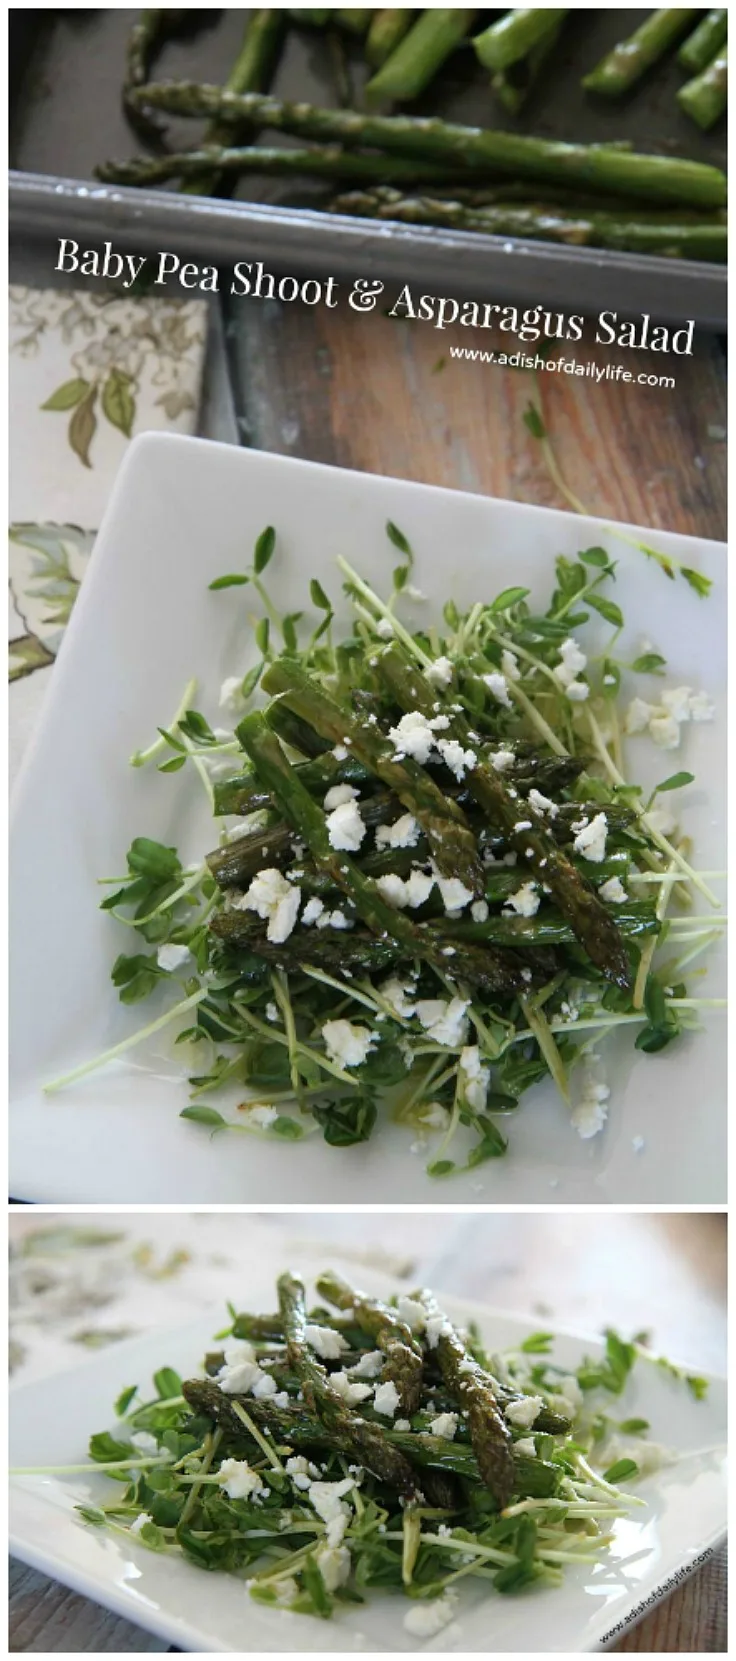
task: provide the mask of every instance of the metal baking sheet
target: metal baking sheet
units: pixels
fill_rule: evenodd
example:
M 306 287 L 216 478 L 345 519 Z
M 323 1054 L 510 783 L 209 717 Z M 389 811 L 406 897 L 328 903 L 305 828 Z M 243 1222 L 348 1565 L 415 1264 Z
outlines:
M 92 169 L 99 160 L 129 156 L 141 147 L 122 114 L 120 95 L 126 41 L 136 12 L 107 9 L 92 11 L 10 11 L 11 160 L 10 205 L 11 250 L 15 238 L 112 238 L 118 247 L 147 252 L 165 248 L 191 259 L 225 263 L 244 258 L 269 262 L 274 269 L 421 282 L 432 291 L 565 305 L 593 312 L 610 306 L 625 314 L 646 311 L 666 321 L 693 316 L 701 327 L 723 329 L 726 323 L 726 270 L 715 265 L 327 215 L 325 187 L 281 180 L 242 180 L 233 200 L 198 199 L 167 190 L 126 189 L 96 184 Z M 595 9 L 583 11 L 565 34 L 547 82 L 516 123 L 498 108 L 471 53 L 457 53 L 416 113 L 436 112 L 451 120 L 533 131 L 541 136 L 599 143 L 626 134 L 639 149 L 676 152 L 724 166 L 725 133 L 702 134 L 680 113 L 674 96 L 683 76 L 672 61 L 661 67 L 625 106 L 609 107 L 586 97 L 579 85 L 582 72 L 641 20 L 642 12 Z M 228 10 L 209 13 L 201 31 L 165 46 L 155 75 L 223 81 L 236 53 L 248 12 Z M 336 97 L 321 36 L 292 29 L 273 86 L 277 96 L 333 105 Z M 171 143 L 190 146 L 203 130 L 200 124 L 171 119 Z M 363 74 L 359 47 L 350 59 L 357 90 Z

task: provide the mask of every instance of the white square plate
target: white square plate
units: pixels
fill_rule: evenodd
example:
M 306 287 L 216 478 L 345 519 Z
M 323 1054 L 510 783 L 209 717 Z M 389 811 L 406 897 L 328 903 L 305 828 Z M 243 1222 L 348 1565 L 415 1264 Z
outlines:
M 44 1098 L 42 1085 L 147 1023 L 166 1002 L 122 1007 L 108 977 L 114 958 L 130 947 L 130 932 L 99 911 L 99 879 L 125 870 L 125 851 L 141 833 L 177 846 L 183 860 L 198 859 L 218 840 L 197 777 L 130 768 L 127 759 L 171 719 L 190 676 L 198 676 L 197 704 L 216 723 L 220 682 L 247 665 L 249 590 L 208 593 L 211 579 L 248 563 L 255 538 L 269 522 L 277 528 L 277 553 L 267 575 L 282 611 L 305 607 L 312 575 L 336 598 L 341 590 L 334 563 L 340 552 L 383 588 L 397 557 L 384 532 L 389 518 L 412 540 L 424 603 L 412 602 L 415 622 L 437 615 L 450 594 L 463 607 L 512 583 L 526 584 L 543 599 L 552 591 L 554 556 L 602 543 L 619 562 L 616 595 L 627 621 L 619 655 L 635 654 L 645 633 L 668 660 L 668 683 L 703 687 L 716 702 L 717 720 L 688 728 L 676 757 L 637 739 L 631 757 L 645 786 L 684 766 L 698 778 L 683 796 L 683 821 L 703 870 L 723 867 L 725 810 L 725 554 L 722 545 L 606 524 L 567 514 L 186 439 L 157 435 L 135 440 L 119 477 L 57 666 L 45 712 L 19 783 L 12 835 L 12 977 L 11 1190 L 17 1198 L 49 1202 L 304 1203 L 391 1203 L 564 1202 L 717 1203 L 725 1199 L 725 1020 L 716 1013 L 700 1031 L 652 1058 L 635 1051 L 629 1033 L 609 1049 L 610 1116 L 604 1135 L 580 1142 L 550 1082 L 529 1093 L 510 1124 L 509 1155 L 484 1167 L 476 1184 L 467 1176 L 433 1184 L 405 1131 L 385 1123 L 368 1144 L 336 1151 L 316 1136 L 302 1145 L 207 1133 L 178 1119 L 189 1093 L 171 1029 L 58 1095 Z M 643 539 L 713 578 L 712 595 L 700 600 L 683 580 L 671 581 L 634 544 Z M 714 967 L 706 984 L 709 995 L 719 990 Z
M 647 1506 L 614 1523 L 614 1543 L 599 1565 L 569 1568 L 563 1586 L 507 1598 L 465 1587 L 455 1622 L 436 1639 L 419 1645 L 402 1628 L 405 1605 L 384 1593 L 326 1623 L 254 1604 L 237 1578 L 200 1572 L 181 1559 L 162 1557 L 84 1524 L 74 1511 L 76 1503 L 103 1504 L 111 1489 L 103 1475 L 11 1477 L 10 1548 L 21 1559 L 182 1648 L 202 1652 L 404 1652 L 412 1650 L 476 1653 L 575 1653 L 595 1650 L 645 1613 L 709 1555 L 723 1537 L 726 1524 L 726 1381 L 711 1380 L 705 1401 L 695 1402 L 685 1387 L 651 1364 L 638 1365 L 622 1398 L 610 1398 L 614 1415 L 646 1417 L 653 1437 L 680 1456 L 677 1462 L 635 1485 Z M 216 1314 L 184 1328 L 115 1345 L 73 1371 L 11 1390 L 11 1467 L 83 1463 L 90 1432 L 115 1427 L 111 1405 L 123 1386 L 139 1381 L 144 1391 L 154 1370 L 166 1363 L 185 1376 L 195 1372 L 219 1322 Z M 461 1324 L 474 1316 L 493 1350 L 516 1346 L 536 1325 L 535 1320 L 494 1313 L 463 1301 L 442 1298 L 450 1315 Z M 570 1370 L 601 1349 L 599 1341 L 561 1333 L 554 1344 L 554 1359 Z M 361 1280 L 382 1297 L 393 1289 L 382 1274 L 361 1271 Z

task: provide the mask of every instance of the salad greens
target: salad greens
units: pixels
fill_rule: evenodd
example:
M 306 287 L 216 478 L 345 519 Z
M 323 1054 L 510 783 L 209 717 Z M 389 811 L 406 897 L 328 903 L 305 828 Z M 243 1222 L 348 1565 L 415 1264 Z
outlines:
M 276 1311 L 261 1315 L 235 1312 L 198 1375 L 183 1381 L 170 1366 L 156 1372 L 152 1398 L 128 1385 L 116 1401 L 117 1428 L 91 1436 L 88 1465 L 67 1468 L 103 1473 L 118 1485 L 107 1501 L 76 1506 L 86 1523 L 136 1537 L 153 1552 L 179 1554 L 198 1567 L 242 1576 L 257 1601 L 324 1618 L 380 1589 L 402 1592 L 409 1602 L 404 1625 L 417 1636 L 429 1636 L 453 1618 L 456 1583 L 470 1577 L 503 1594 L 561 1581 L 566 1565 L 595 1563 L 610 1545 L 614 1523 L 644 1501 L 620 1490 L 619 1484 L 671 1461 L 670 1452 L 645 1438 L 648 1421 L 607 1411 L 606 1396 L 616 1402 L 643 1348 L 608 1331 L 604 1354 L 570 1374 L 554 1362 L 550 1334 L 532 1333 L 516 1351 L 489 1354 L 476 1327 L 456 1328 L 427 1289 L 383 1303 L 328 1272 L 317 1279 L 318 1304 L 308 1309 L 304 1284 L 294 1273 L 279 1276 Z M 705 1380 L 687 1379 L 694 1395 L 703 1396 Z
M 527 1089 L 550 1074 L 584 1138 L 603 1126 L 609 1097 L 596 1048 L 604 1036 L 630 1024 L 636 1047 L 654 1055 L 695 1025 L 705 1000 L 691 996 L 682 972 L 718 937 L 712 923 L 686 913 L 694 895 L 719 903 L 659 799 L 692 783 L 690 772 L 672 771 L 648 797 L 624 774 L 621 675 L 641 675 L 658 692 L 667 664 L 652 646 L 629 661 L 619 653 L 624 618 L 615 597 L 616 564 L 600 546 L 555 561 L 555 585 L 546 609 L 521 585 L 462 611 L 449 599 L 441 617 L 417 628 L 403 621 L 403 601 L 418 602 L 408 538 L 389 522 L 386 536 L 399 556 L 387 601 L 342 558 L 338 562 L 353 615 L 352 633 L 338 638 L 333 604 L 316 578 L 309 585 L 310 612 L 280 615 L 264 576 L 278 549 L 273 526 L 260 533 L 249 569 L 222 574 L 210 588 L 246 590 L 260 608 L 249 620 L 257 661 L 222 685 L 221 702 L 238 719 L 234 730 L 211 727 L 190 684 L 173 719 L 131 762 L 167 773 L 196 768 L 217 821 L 236 820 L 199 863 L 183 867 L 176 849 L 140 835 L 102 904 L 136 939 L 112 966 L 112 981 L 123 1003 L 137 1003 L 172 981 L 180 994 L 172 1007 L 122 1044 L 46 1087 L 55 1090 L 172 1021 L 186 1017 L 176 1040 L 191 1058 L 191 1100 L 181 1116 L 217 1132 L 231 1130 L 295 1141 L 319 1131 L 332 1147 L 361 1143 L 389 1113 L 430 1150 L 428 1169 L 436 1178 L 474 1167 L 507 1151 L 506 1124 Z M 704 694 L 677 687 L 656 703 L 634 698 L 625 720 L 674 749 L 681 721 L 713 715 Z M 248 1094 L 230 1118 L 208 1099 L 225 1085 Z M 592 625 L 611 631 L 602 648 L 583 633 Z

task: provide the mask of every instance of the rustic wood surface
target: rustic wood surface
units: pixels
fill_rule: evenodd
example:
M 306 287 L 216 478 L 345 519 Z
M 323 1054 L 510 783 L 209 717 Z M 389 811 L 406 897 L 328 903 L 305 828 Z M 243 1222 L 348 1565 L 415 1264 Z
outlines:
M 725 1219 L 718 1215 L 505 1214 L 381 1215 L 348 1216 L 334 1213 L 269 1217 L 269 1225 L 287 1235 L 289 1252 L 296 1257 L 300 1241 L 332 1247 L 403 1270 L 407 1283 L 426 1278 L 442 1290 L 595 1331 L 604 1318 L 629 1331 L 651 1320 L 658 1348 L 706 1371 L 725 1370 Z M 10 1565 L 10 1650 L 55 1653 L 125 1653 L 166 1651 L 166 1644 L 18 1563 Z M 649 1653 L 726 1653 L 726 1565 L 725 1548 L 613 1647 L 615 1651 Z M 232 1250 L 239 1219 L 232 1215 L 202 1219 L 200 1232 L 209 1249 Z M 172 1248 L 193 1235 L 191 1221 L 175 1215 L 155 1220 L 159 1244 L 167 1227 Z M 151 1219 L 131 1217 L 127 1225 L 143 1238 L 151 1229 Z M 39 1221 L 38 1214 L 21 1213 L 24 1229 Z
M 551 370 L 529 371 L 451 358 L 450 346 L 514 351 L 514 337 L 461 328 L 440 332 L 427 323 L 390 318 L 377 310 L 364 316 L 344 307 L 333 310 L 235 298 L 229 301 L 228 339 L 234 370 L 241 440 L 245 445 L 307 459 L 543 505 L 567 506 L 550 478 L 538 444 L 523 425 L 524 409 L 541 394 L 545 421 L 565 481 L 589 512 L 605 517 L 705 537 L 726 537 L 726 400 L 724 356 L 717 338 L 696 334 L 692 358 L 594 345 L 595 324 L 586 322 L 585 343 L 556 347 L 552 355 L 605 367 L 619 364 L 635 374 L 675 375 L 674 389 L 600 381 Z

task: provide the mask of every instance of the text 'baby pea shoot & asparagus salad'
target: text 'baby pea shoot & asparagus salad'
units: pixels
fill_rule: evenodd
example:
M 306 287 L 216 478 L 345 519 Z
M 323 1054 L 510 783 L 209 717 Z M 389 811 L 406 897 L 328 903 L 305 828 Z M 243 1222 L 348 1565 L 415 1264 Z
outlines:
M 188 1121 L 294 1141 L 316 1132 L 335 1148 L 363 1142 L 390 1116 L 406 1127 L 435 1177 L 473 1168 L 507 1151 L 506 1125 L 527 1089 L 551 1075 L 583 1139 L 602 1129 L 610 1101 L 599 1048 L 608 1034 L 628 1025 L 635 1047 L 654 1055 L 698 1023 L 705 999 L 693 996 L 683 974 L 718 936 L 717 920 L 691 915 L 693 896 L 717 908 L 711 873 L 698 872 L 668 804 L 693 775 L 671 772 L 648 797 L 624 773 L 624 734 L 675 750 L 684 724 L 710 720 L 714 707 L 701 689 L 667 685 L 665 659 L 651 647 L 630 662 L 616 656 L 623 616 L 612 595 L 616 564 L 599 546 L 556 560 L 553 592 L 545 610 L 527 588 L 511 587 L 461 613 L 452 600 L 421 628 L 402 622 L 403 602 L 423 599 L 411 581 L 412 551 L 403 533 L 389 522 L 386 535 L 401 555 L 387 602 L 343 559 L 337 560 L 352 607 L 352 633 L 338 639 L 330 600 L 318 581 L 311 581 L 311 626 L 301 613 L 279 616 L 263 580 L 278 543 L 272 527 L 260 534 L 250 568 L 210 584 L 256 598 L 262 615 L 250 618 L 258 660 L 222 687 L 221 704 L 240 716 L 234 731 L 211 727 L 187 690 L 176 718 L 133 763 L 155 763 L 163 774 L 196 768 L 218 820 L 232 822 L 200 863 L 184 869 L 175 848 L 138 836 L 128 852 L 128 873 L 102 903 L 141 942 L 115 960 L 111 976 L 124 1003 L 140 1001 L 171 981 L 180 990 L 176 1002 L 133 1037 L 46 1087 L 55 1090 L 177 1019 L 179 1043 L 195 1047 Z M 210 1101 L 226 1084 L 249 1092 L 230 1119 Z M 620 707 L 622 670 L 646 691 Z M 603 649 L 587 639 L 592 624 L 612 631 Z M 683 570 L 691 586 L 706 594 L 707 578 Z
M 619 1486 L 675 1461 L 676 1453 L 649 1439 L 646 1419 L 625 1417 L 621 1396 L 638 1359 L 664 1367 L 701 1400 L 708 1384 L 608 1331 L 603 1352 L 571 1373 L 553 1362 L 551 1334 L 533 1333 L 515 1350 L 489 1354 L 476 1327 L 455 1327 L 431 1291 L 421 1290 L 384 1304 L 327 1271 L 317 1279 L 318 1307 L 308 1308 L 304 1283 L 291 1272 L 279 1276 L 275 1314 L 231 1314 L 231 1325 L 204 1362 L 203 1375 L 185 1380 L 167 1366 L 154 1375 L 155 1398 L 143 1400 L 136 1385 L 124 1389 L 116 1403 L 116 1429 L 91 1436 L 91 1464 L 67 1469 L 105 1473 L 120 1485 L 105 1504 L 78 1505 L 85 1522 L 136 1538 L 154 1552 L 178 1554 L 198 1567 L 240 1575 L 258 1602 L 326 1618 L 383 1590 L 405 1594 L 404 1628 L 418 1638 L 430 1638 L 456 1617 L 458 1584 L 471 1578 L 481 1592 L 518 1593 L 537 1583 L 559 1586 L 566 1568 L 599 1562 L 611 1542 L 617 1520 L 646 1502 Z

